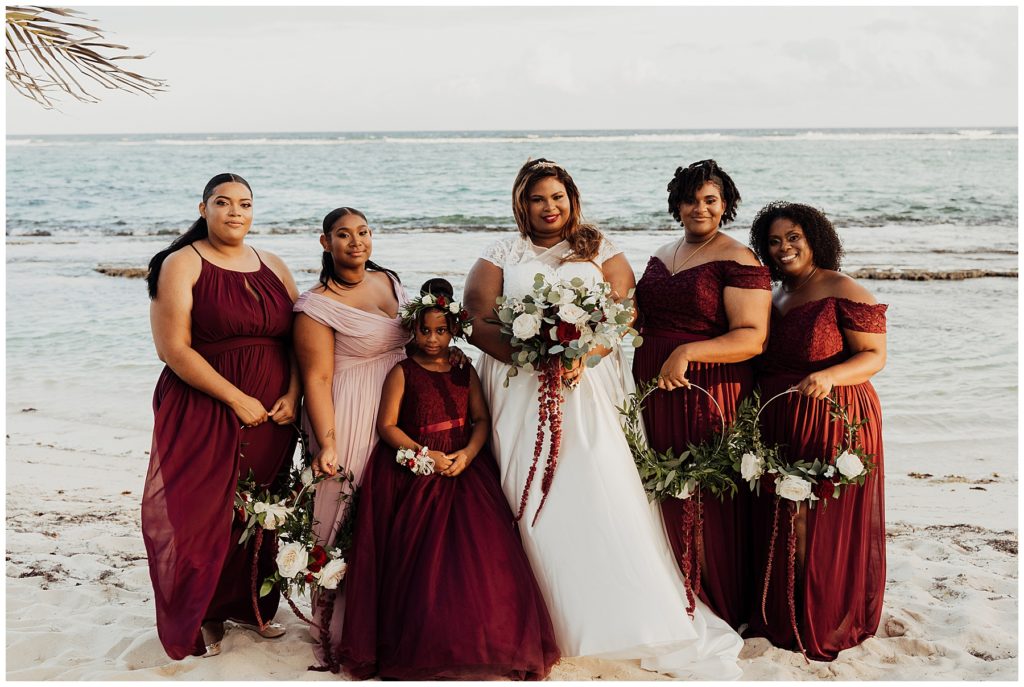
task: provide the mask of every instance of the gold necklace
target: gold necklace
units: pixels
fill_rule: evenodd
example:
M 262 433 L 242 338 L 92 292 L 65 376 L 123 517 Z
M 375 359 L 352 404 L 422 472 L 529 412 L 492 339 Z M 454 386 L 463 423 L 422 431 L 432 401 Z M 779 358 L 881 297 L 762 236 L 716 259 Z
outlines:
M 801 288 L 805 285 L 811 280 L 818 270 L 818 266 L 816 266 L 809 275 L 795 287 L 791 289 L 786 289 L 786 294 L 791 294 L 795 292 Z
M 676 268 L 675 265 L 679 250 L 686 242 L 684 237 L 680 244 L 676 249 L 673 255 L 673 275 L 678 274 L 686 264 L 704 248 L 715 240 L 719 236 L 720 232 L 716 229 L 714 236 L 702 242 L 700 246 L 696 249 Z

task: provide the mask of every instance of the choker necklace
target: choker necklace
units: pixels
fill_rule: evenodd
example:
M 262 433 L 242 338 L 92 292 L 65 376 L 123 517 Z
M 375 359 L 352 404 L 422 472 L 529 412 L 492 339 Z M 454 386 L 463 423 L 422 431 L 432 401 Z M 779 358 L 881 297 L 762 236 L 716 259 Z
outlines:
M 787 294 L 791 294 L 795 292 L 801 288 L 805 285 L 811 280 L 818 270 L 818 266 L 815 266 L 811 273 L 805 278 L 796 286 L 790 289 L 786 289 L 784 284 L 783 287 Z
M 712 237 L 701 242 L 699 246 L 692 252 L 688 256 L 677 268 L 675 264 L 678 254 L 680 248 L 687 243 L 684 235 L 683 240 L 677 247 L 673 255 L 673 275 L 678 274 L 687 263 L 705 247 L 714 241 L 718 237 L 720 232 L 717 229 Z

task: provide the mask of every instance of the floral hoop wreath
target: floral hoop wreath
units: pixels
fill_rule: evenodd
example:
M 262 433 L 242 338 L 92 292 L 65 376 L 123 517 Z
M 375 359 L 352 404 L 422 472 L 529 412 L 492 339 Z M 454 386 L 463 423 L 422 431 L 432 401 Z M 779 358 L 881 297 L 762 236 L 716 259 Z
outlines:
M 790 463 L 781 458 L 778 445 L 768 446 L 763 443 L 760 432 L 759 416 L 769 404 L 783 396 L 800 392 L 795 388 L 790 388 L 759 404 L 759 396 L 756 391 L 753 398 L 760 407 L 751 419 L 745 421 L 741 433 L 747 441 L 746 450 L 734 465 L 735 469 L 760 497 L 762 485 L 768 494 L 775 496 L 772 521 L 772 530 L 761 601 L 762 620 L 766 623 L 766 604 L 773 563 L 775 541 L 778 536 L 779 513 L 783 500 L 788 501 L 787 506 L 790 522 L 787 551 L 787 594 L 791 626 L 802 654 L 807 657 L 797 626 L 795 610 L 795 569 L 796 537 L 794 522 L 801 503 L 807 502 L 809 508 L 813 508 L 815 501 L 822 501 L 822 508 L 827 507 L 828 500 L 837 498 L 851 485 L 863 486 L 868 474 L 876 467 L 871 456 L 858 446 L 857 437 L 859 429 L 866 423 L 867 419 L 851 422 L 846 408 L 830 396 L 823 399 L 830 405 L 829 414 L 836 421 L 842 422 L 844 432 L 843 439 L 835 448 L 833 457 L 796 460 Z
M 261 617 L 257 601 L 277 587 L 297 617 L 320 631 L 320 639 L 328 667 L 315 669 L 337 672 L 340 663 L 331 650 L 330 628 L 334 597 L 342 587 L 348 566 L 345 557 L 350 554 L 354 538 L 354 519 L 358 494 L 353 473 L 344 469 L 335 477 L 314 477 L 311 466 L 313 458 L 305 431 L 293 423 L 303 459 L 299 465 L 287 464 L 274 483 L 281 486 L 273 490 L 257 483 L 253 471 L 238 480 L 233 506 L 234 516 L 243 528 L 238 544 L 245 544 L 251 537 L 254 541 L 250 577 L 251 602 L 258 627 L 262 630 L 270 624 Z M 346 511 L 331 546 L 318 544 L 313 531 L 314 498 L 317 486 L 328 478 L 342 483 L 338 500 L 346 505 Z M 258 585 L 258 561 L 266 529 L 275 533 L 275 571 Z M 312 616 L 319 616 L 319 623 L 305 616 L 292 600 L 292 591 L 304 593 L 308 584 L 312 589 Z
M 657 388 L 659 376 L 638 386 L 635 392 L 627 396 L 619 411 L 625 418 L 623 429 L 640 477 L 649 500 L 661 502 L 669 498 L 683 499 L 682 549 L 681 563 L 688 604 L 687 612 L 692 618 L 695 608 L 695 598 L 701 591 L 698 554 L 703 544 L 703 523 L 702 490 L 722 499 L 727 495 L 732 496 L 737 490 L 733 468 L 734 459 L 730 453 L 735 424 L 727 426 L 722 408 L 710 391 L 692 382 L 689 387 L 708 396 L 718 411 L 721 427 L 712 438 L 698 445 L 689 444 L 687 449 L 676 455 L 673 446 L 662 452 L 655 451 L 649 444 L 644 433 L 641 415 L 644 402 Z
M 451 332 L 454 338 L 468 338 L 472 333 L 472 319 L 467 311 L 463 307 L 460 301 L 449 298 L 443 295 L 436 296 L 428 293 L 419 295 L 407 302 L 403 308 L 401 314 L 402 326 L 411 331 L 414 327 L 421 313 L 427 310 L 436 309 L 447 315 L 452 315 L 455 320 L 455 331 Z

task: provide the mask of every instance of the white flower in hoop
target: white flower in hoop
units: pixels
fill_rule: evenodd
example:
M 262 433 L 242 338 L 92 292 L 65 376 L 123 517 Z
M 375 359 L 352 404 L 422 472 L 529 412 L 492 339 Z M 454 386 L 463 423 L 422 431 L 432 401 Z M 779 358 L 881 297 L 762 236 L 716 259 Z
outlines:
M 308 553 L 304 547 L 298 542 L 292 542 L 282 546 L 276 558 L 278 570 L 282 578 L 287 579 L 291 579 L 305 569 L 309 562 Z
M 331 560 L 325 564 L 319 573 L 315 574 L 320 586 L 329 589 L 336 589 L 347 572 L 347 562 L 343 559 L 340 558 Z
M 812 486 L 810 482 L 800 477 L 792 475 L 785 475 L 776 483 L 776 491 L 779 496 L 786 499 L 797 502 L 803 501 L 809 498 L 812 492 Z
M 764 467 L 764 463 L 763 459 L 753 453 L 747 452 L 742 455 L 741 460 L 741 475 L 744 480 L 749 481 L 759 478 L 763 473 Z
M 835 460 L 835 465 L 841 474 L 848 479 L 855 478 L 864 472 L 864 466 L 860 459 L 854 454 L 845 451 Z
M 286 506 L 283 502 L 272 504 L 260 501 L 254 504 L 253 511 L 256 514 L 265 513 L 262 528 L 268 530 L 275 530 L 279 525 L 283 524 L 291 513 L 291 509 Z

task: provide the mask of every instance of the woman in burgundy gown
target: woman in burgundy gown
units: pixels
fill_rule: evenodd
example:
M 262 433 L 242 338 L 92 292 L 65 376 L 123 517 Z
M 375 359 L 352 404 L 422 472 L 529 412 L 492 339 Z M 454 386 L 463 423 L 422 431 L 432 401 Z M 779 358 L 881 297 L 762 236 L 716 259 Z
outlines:
M 661 247 L 651 259 L 635 290 L 644 343 L 635 353 L 632 376 L 640 384 L 660 375 L 659 388 L 646 401 L 643 417 L 650 444 L 655 450 L 683 452 L 689 443 L 700 444 L 722 428 L 721 414 L 706 394 L 686 386 L 696 384 L 710 392 L 721 407 L 726 423 L 733 421 L 738 405 L 752 391 L 751 359 L 761 352 L 767 331 L 770 304 L 768 272 L 748 248 L 721 232 L 720 226 L 734 219 L 740 196 L 730 177 L 710 159 L 677 170 L 669 186 L 668 210 L 684 227 L 683 237 Z M 669 498 L 661 504 L 671 546 L 681 569 L 691 568 L 691 585 L 700 591 L 699 598 L 735 629 L 747 620 L 751 605 L 753 584 L 749 555 L 749 491 L 743 486 L 734 497 L 715 498 L 706 492 L 699 495 L 703 526 L 699 540 L 683 528 L 686 511 L 694 519 L 697 497 Z
M 759 608 L 753 613 L 749 635 L 763 636 L 779 647 L 804 650 L 809 658 L 831 661 L 839 651 L 857 645 L 876 631 L 880 616 L 886 579 L 882 427 L 879 400 L 869 379 L 885 365 L 885 305 L 877 303 L 870 293 L 854 280 L 838 271 L 843 248 L 832 224 L 819 210 L 801 204 L 773 203 L 760 210 L 751 229 L 751 244 L 771 270 L 773 280 L 781 283 L 774 292 L 771 331 L 766 353 L 758 364 L 757 379 L 764 401 L 793 387 L 800 393 L 790 393 L 766 405 L 761 416 L 763 439 L 781 446 L 786 459 L 835 458 L 835 447 L 843 443 L 843 425 L 832 418 L 825 398 L 830 395 L 847 409 L 851 422 L 867 421 L 859 430 L 858 442 L 875 464 L 862 486 L 845 486 L 838 499 L 831 499 L 832 485 L 823 481 L 817 495 L 826 500 L 811 509 L 774 497 L 762 482 L 761 497 L 756 501 L 755 554 L 759 602 L 764 593 L 764 616 Z M 795 534 L 793 589 L 789 589 L 790 530 Z M 771 536 L 775 509 L 780 508 L 777 535 Z M 769 555 L 773 561 L 767 590 L 764 581 Z
M 154 392 L 154 434 L 142 505 L 142 527 L 153 585 L 159 639 L 170 658 L 219 654 L 225 619 L 256 624 L 250 585 L 253 545 L 238 546 L 241 528 L 234 520 L 232 506 L 238 478 L 252 470 L 259 484 L 270 484 L 294 449 L 295 431 L 287 425 L 294 421 L 301 390 L 289 346 L 295 285 L 285 264 L 273 254 L 256 250 L 244 242 L 252 221 L 252 193 L 246 181 L 236 175 L 222 174 L 211 179 L 204 190 L 199 221 L 151 260 L 148 279 L 153 335 L 159 357 L 166 363 Z M 274 571 L 274 541 L 268 537 L 261 548 L 257 573 L 260 580 Z M 260 617 L 269 620 L 276 612 L 279 597 L 274 592 L 259 601 Z M 271 625 L 257 631 L 268 639 L 283 634 L 281 626 Z
M 549 615 L 516 531 L 513 516 L 499 484 L 497 465 L 486 444 L 491 424 L 477 374 L 473 366 L 454 367 L 449 361 L 448 345 L 454 332 L 460 333 L 460 318 L 414 299 L 407 310 L 406 323 L 415 330 L 415 352 L 395 366 L 385 380 L 378 421 L 381 440 L 369 460 L 361 483 L 351 558 L 345 582 L 346 607 L 338 658 L 353 677 L 410 680 L 544 679 L 559 656 Z M 396 462 L 396 449 L 428 447 L 433 464 L 428 474 L 414 474 L 406 465 Z M 445 280 L 432 280 L 423 286 L 451 300 L 451 286 Z

